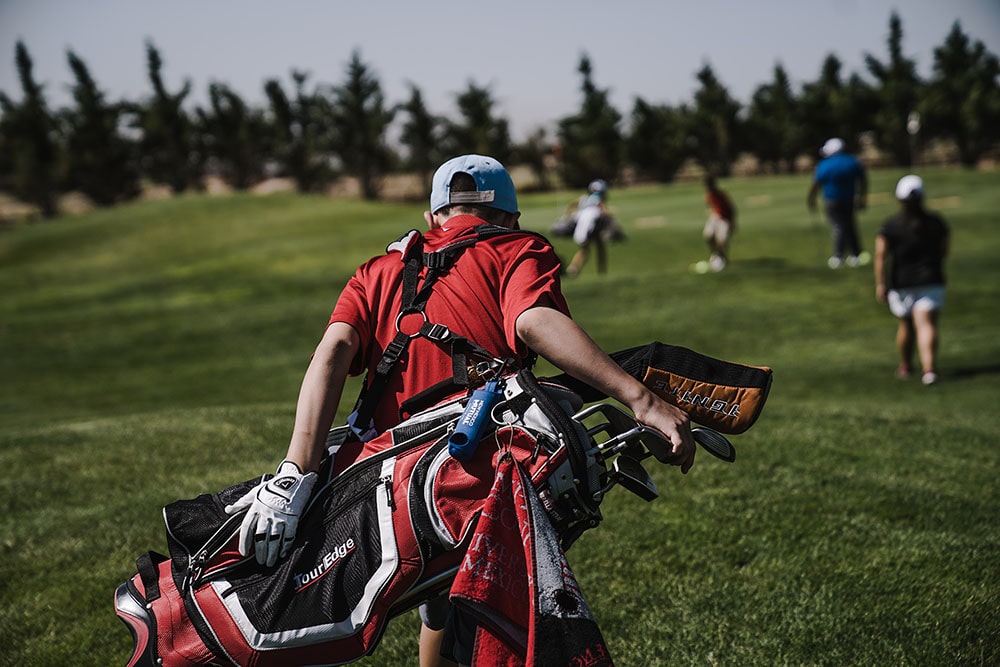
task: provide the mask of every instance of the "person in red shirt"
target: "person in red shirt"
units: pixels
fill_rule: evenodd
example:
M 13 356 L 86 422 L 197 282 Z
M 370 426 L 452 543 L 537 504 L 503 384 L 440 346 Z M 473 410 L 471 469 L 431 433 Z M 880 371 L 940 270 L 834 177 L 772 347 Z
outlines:
M 703 235 L 710 249 L 710 257 L 706 267 L 719 272 L 727 265 L 730 240 L 735 228 L 736 212 L 731 200 L 726 192 L 718 187 L 714 176 L 705 176 L 706 202 L 709 212 L 709 216 L 704 227 Z M 700 261 L 697 266 L 705 266 Z
M 614 362 L 571 317 L 559 284 L 559 262 L 551 245 L 538 235 L 507 233 L 486 238 L 467 248 L 437 280 L 424 309 L 428 322 L 443 325 L 500 358 L 511 357 L 523 364 L 534 351 L 562 370 L 629 407 L 639 421 L 660 431 L 672 444 L 673 463 L 685 473 L 693 466 L 695 449 L 687 414 L 658 397 Z M 307 369 L 300 390 L 290 444 L 274 479 L 282 481 L 275 493 L 252 491 L 232 508 L 249 506 L 241 531 L 241 552 L 246 556 L 253 545 L 258 561 L 272 565 L 291 547 L 300 514 L 307 501 L 340 401 L 346 377 L 377 367 L 383 352 L 399 331 L 412 332 L 424 321 L 417 313 L 399 318 L 404 264 L 394 249 L 406 248 L 403 239 L 382 255 L 362 265 L 345 287 Z M 438 249 L 473 232 L 474 226 L 488 224 L 519 230 L 516 191 L 507 170 L 494 158 L 466 154 L 443 163 L 434 176 L 429 210 L 423 214 L 429 230 L 423 235 L 424 251 Z M 453 376 L 450 354 L 436 343 L 421 336 L 412 338 L 387 380 L 373 417 L 374 432 L 382 431 L 400 422 L 399 407 L 406 398 Z M 440 657 L 441 628 L 422 611 L 420 665 L 450 664 Z

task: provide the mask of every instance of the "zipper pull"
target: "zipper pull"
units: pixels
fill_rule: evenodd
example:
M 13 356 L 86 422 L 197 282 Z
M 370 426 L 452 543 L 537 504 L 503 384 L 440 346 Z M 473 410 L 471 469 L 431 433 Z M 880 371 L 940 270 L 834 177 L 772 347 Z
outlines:
M 386 492 L 388 500 L 388 504 L 391 510 L 395 512 L 396 506 L 393 495 L 392 481 L 392 477 L 388 476 L 381 478 L 381 482 L 385 487 Z

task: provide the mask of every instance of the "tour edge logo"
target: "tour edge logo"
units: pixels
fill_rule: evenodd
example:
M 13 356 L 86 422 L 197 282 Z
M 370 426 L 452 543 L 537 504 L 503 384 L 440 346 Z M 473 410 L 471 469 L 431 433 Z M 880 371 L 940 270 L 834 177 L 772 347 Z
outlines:
M 353 538 L 348 538 L 345 542 L 335 547 L 324 555 L 318 564 L 312 569 L 307 572 L 295 574 L 293 578 L 296 586 L 295 593 L 299 593 L 320 579 L 328 573 L 348 555 L 355 549 L 356 545 Z
M 710 396 L 703 396 L 687 390 L 683 390 L 679 387 L 673 388 L 666 380 L 656 380 L 653 389 L 664 394 L 672 395 L 681 403 L 689 404 L 695 407 L 724 415 L 728 417 L 735 418 L 740 416 L 740 403 L 715 399 Z

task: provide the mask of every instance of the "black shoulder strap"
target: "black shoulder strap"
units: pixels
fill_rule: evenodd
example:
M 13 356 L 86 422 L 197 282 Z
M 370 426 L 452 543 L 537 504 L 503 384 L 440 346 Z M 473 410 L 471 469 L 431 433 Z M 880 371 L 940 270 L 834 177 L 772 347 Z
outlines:
M 541 235 L 531 232 L 484 224 L 473 227 L 475 234 L 464 237 L 436 251 L 428 253 L 423 252 L 423 239 L 414 230 L 387 247 L 387 251 L 400 251 L 403 261 L 401 309 L 396 318 L 396 335 L 385 349 L 372 377 L 366 379 L 348 423 L 363 440 L 375 434 L 372 425 L 375 409 L 385 390 L 391 373 L 413 338 L 422 336 L 439 344 L 451 344 L 453 378 L 430 388 L 435 395 L 446 389 L 469 385 L 468 369 L 466 355 L 470 352 L 492 359 L 491 353 L 475 343 L 453 333 L 444 325 L 432 323 L 427 320 L 424 310 L 438 278 L 449 270 L 465 250 L 480 241 L 507 234 Z M 416 333 L 407 334 L 399 328 L 403 317 L 411 314 L 424 315 L 424 323 Z M 427 271 L 421 284 L 419 275 L 425 266 Z

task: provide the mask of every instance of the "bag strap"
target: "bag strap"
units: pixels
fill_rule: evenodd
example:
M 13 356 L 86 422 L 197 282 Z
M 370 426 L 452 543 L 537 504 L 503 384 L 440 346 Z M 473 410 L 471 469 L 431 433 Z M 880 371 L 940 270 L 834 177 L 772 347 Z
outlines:
M 493 360 L 502 368 L 511 365 L 513 360 L 497 360 L 490 351 L 462 336 L 455 334 L 445 325 L 429 322 L 426 317 L 425 308 L 438 279 L 448 272 L 465 250 L 483 240 L 512 233 L 541 236 L 533 232 L 509 229 L 494 225 L 484 224 L 473 227 L 475 233 L 452 243 L 434 252 L 423 252 L 423 237 L 414 229 L 387 247 L 387 251 L 399 251 L 403 260 L 401 307 L 396 319 L 396 333 L 392 341 L 387 345 L 373 374 L 366 378 L 348 423 L 363 441 L 376 435 L 373 424 L 375 410 L 387 386 L 393 370 L 414 337 L 423 337 L 440 345 L 450 345 L 453 377 L 425 390 L 403 405 L 409 410 L 416 404 L 422 405 L 441 395 L 469 385 L 468 358 L 470 354 Z M 401 329 L 401 320 L 408 315 L 421 315 L 425 320 L 417 332 L 408 334 Z M 419 276 L 425 267 L 426 271 L 422 283 Z M 533 354 L 528 365 L 533 365 Z

